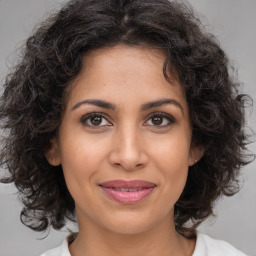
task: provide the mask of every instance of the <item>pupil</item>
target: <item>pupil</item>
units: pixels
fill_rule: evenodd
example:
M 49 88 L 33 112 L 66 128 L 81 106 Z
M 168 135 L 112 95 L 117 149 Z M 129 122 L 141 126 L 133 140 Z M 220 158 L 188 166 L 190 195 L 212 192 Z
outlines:
M 93 117 L 91 119 L 91 123 L 96 126 L 101 124 L 102 120 L 102 117 L 98 116 Z
M 161 117 L 154 117 L 152 118 L 152 122 L 154 125 L 158 125 L 162 124 L 163 120 L 163 118 Z

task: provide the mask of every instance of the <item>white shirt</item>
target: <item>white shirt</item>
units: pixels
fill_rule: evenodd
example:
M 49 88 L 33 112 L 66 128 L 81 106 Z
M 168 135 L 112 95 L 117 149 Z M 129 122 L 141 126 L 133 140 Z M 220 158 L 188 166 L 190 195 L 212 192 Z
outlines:
M 197 233 L 197 237 L 196 244 L 194 252 L 192 256 L 246 256 L 245 254 L 238 250 L 227 242 L 219 240 L 216 240 L 206 235 L 201 233 Z M 69 252 L 67 239 L 65 239 L 62 244 L 58 247 L 50 250 L 41 255 L 42 256 L 71 256 L 70 252 Z

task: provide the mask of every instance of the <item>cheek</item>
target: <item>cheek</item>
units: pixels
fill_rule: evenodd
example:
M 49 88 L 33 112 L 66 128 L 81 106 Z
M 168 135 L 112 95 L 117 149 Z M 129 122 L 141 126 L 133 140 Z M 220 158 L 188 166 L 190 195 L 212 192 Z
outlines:
M 160 140 L 153 141 L 149 147 L 150 149 L 151 147 L 151 153 L 150 153 L 157 163 L 164 167 L 164 166 L 168 168 L 176 168 L 189 165 L 190 140 L 189 136 L 186 136 L 186 134 L 182 133 L 180 137 L 178 133 L 177 132 L 176 136 L 171 136 L 163 138 Z
M 61 161 L 63 165 L 67 165 L 79 167 L 83 169 L 89 169 L 93 166 L 101 162 L 104 157 L 106 153 L 106 150 L 104 138 L 98 138 L 101 136 L 87 136 L 81 132 L 75 135 L 70 138 L 67 137 L 62 145 L 60 145 L 61 151 Z
M 65 142 L 61 146 L 61 152 L 60 154 L 62 167 L 68 188 L 73 196 L 79 192 L 83 191 L 90 187 L 90 183 L 95 174 L 104 160 L 105 158 L 105 152 L 104 143 L 101 143 L 101 147 L 97 141 L 90 140 L 87 138 L 77 138 L 73 137 L 72 139 L 66 139 Z
M 183 132 L 183 136 L 178 136 L 178 132 L 176 136 L 160 141 L 154 143 L 154 146 L 151 146 L 152 149 L 150 154 L 153 162 L 156 168 L 161 174 L 162 180 L 161 182 L 166 185 L 165 189 L 177 190 L 178 193 L 181 193 L 183 189 L 186 182 L 188 171 L 189 161 L 189 157 L 190 139 L 186 137 Z

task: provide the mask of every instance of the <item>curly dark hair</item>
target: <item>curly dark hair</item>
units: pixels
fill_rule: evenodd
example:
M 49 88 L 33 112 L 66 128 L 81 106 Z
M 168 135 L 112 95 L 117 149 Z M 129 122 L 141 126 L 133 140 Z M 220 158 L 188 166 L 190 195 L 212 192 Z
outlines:
M 244 95 L 239 95 L 238 90 L 239 83 L 235 82 L 231 72 L 229 61 L 214 36 L 206 32 L 190 5 L 182 1 L 154 0 L 78 0 L 70 1 L 58 12 L 41 24 L 27 41 L 23 51 L 23 57 L 6 80 L 0 106 L 0 118 L 5 137 L 2 142 L 0 165 L 8 170 L 8 175 L 2 178 L 2 182 L 14 182 L 19 192 L 24 207 L 21 213 L 21 222 L 36 231 L 46 230 L 50 225 L 55 229 L 59 229 L 65 225 L 67 219 L 75 220 L 75 208 L 74 201 L 67 188 L 61 166 L 51 166 L 46 159 L 45 154 L 50 144 L 50 140 L 54 138 L 61 122 L 69 87 L 81 70 L 83 57 L 91 50 L 123 44 L 157 48 L 166 52 L 166 59 L 163 65 L 163 73 L 168 81 L 168 72 L 174 75 L 184 88 L 189 106 L 193 135 L 193 143 L 203 146 L 205 153 L 201 160 L 190 168 L 186 186 L 175 206 L 175 223 L 177 231 L 187 237 L 192 237 L 194 229 L 206 218 L 213 213 L 214 202 L 222 195 L 232 196 L 238 189 L 238 176 L 240 168 L 250 161 L 246 150 L 247 138 L 244 129 Z M 189 221 L 193 221 L 190 226 L 185 226 Z

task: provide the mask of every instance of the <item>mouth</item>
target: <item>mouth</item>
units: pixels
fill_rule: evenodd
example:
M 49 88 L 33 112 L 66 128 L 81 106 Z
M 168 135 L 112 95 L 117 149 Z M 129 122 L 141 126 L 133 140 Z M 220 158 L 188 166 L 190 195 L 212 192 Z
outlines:
M 102 189 L 105 194 L 111 199 L 123 204 L 132 204 L 137 203 L 141 201 L 147 197 L 152 193 L 156 186 L 156 184 L 147 181 L 141 180 L 133 180 L 129 181 L 121 180 L 111 180 L 113 181 L 109 181 L 102 183 L 99 185 Z

